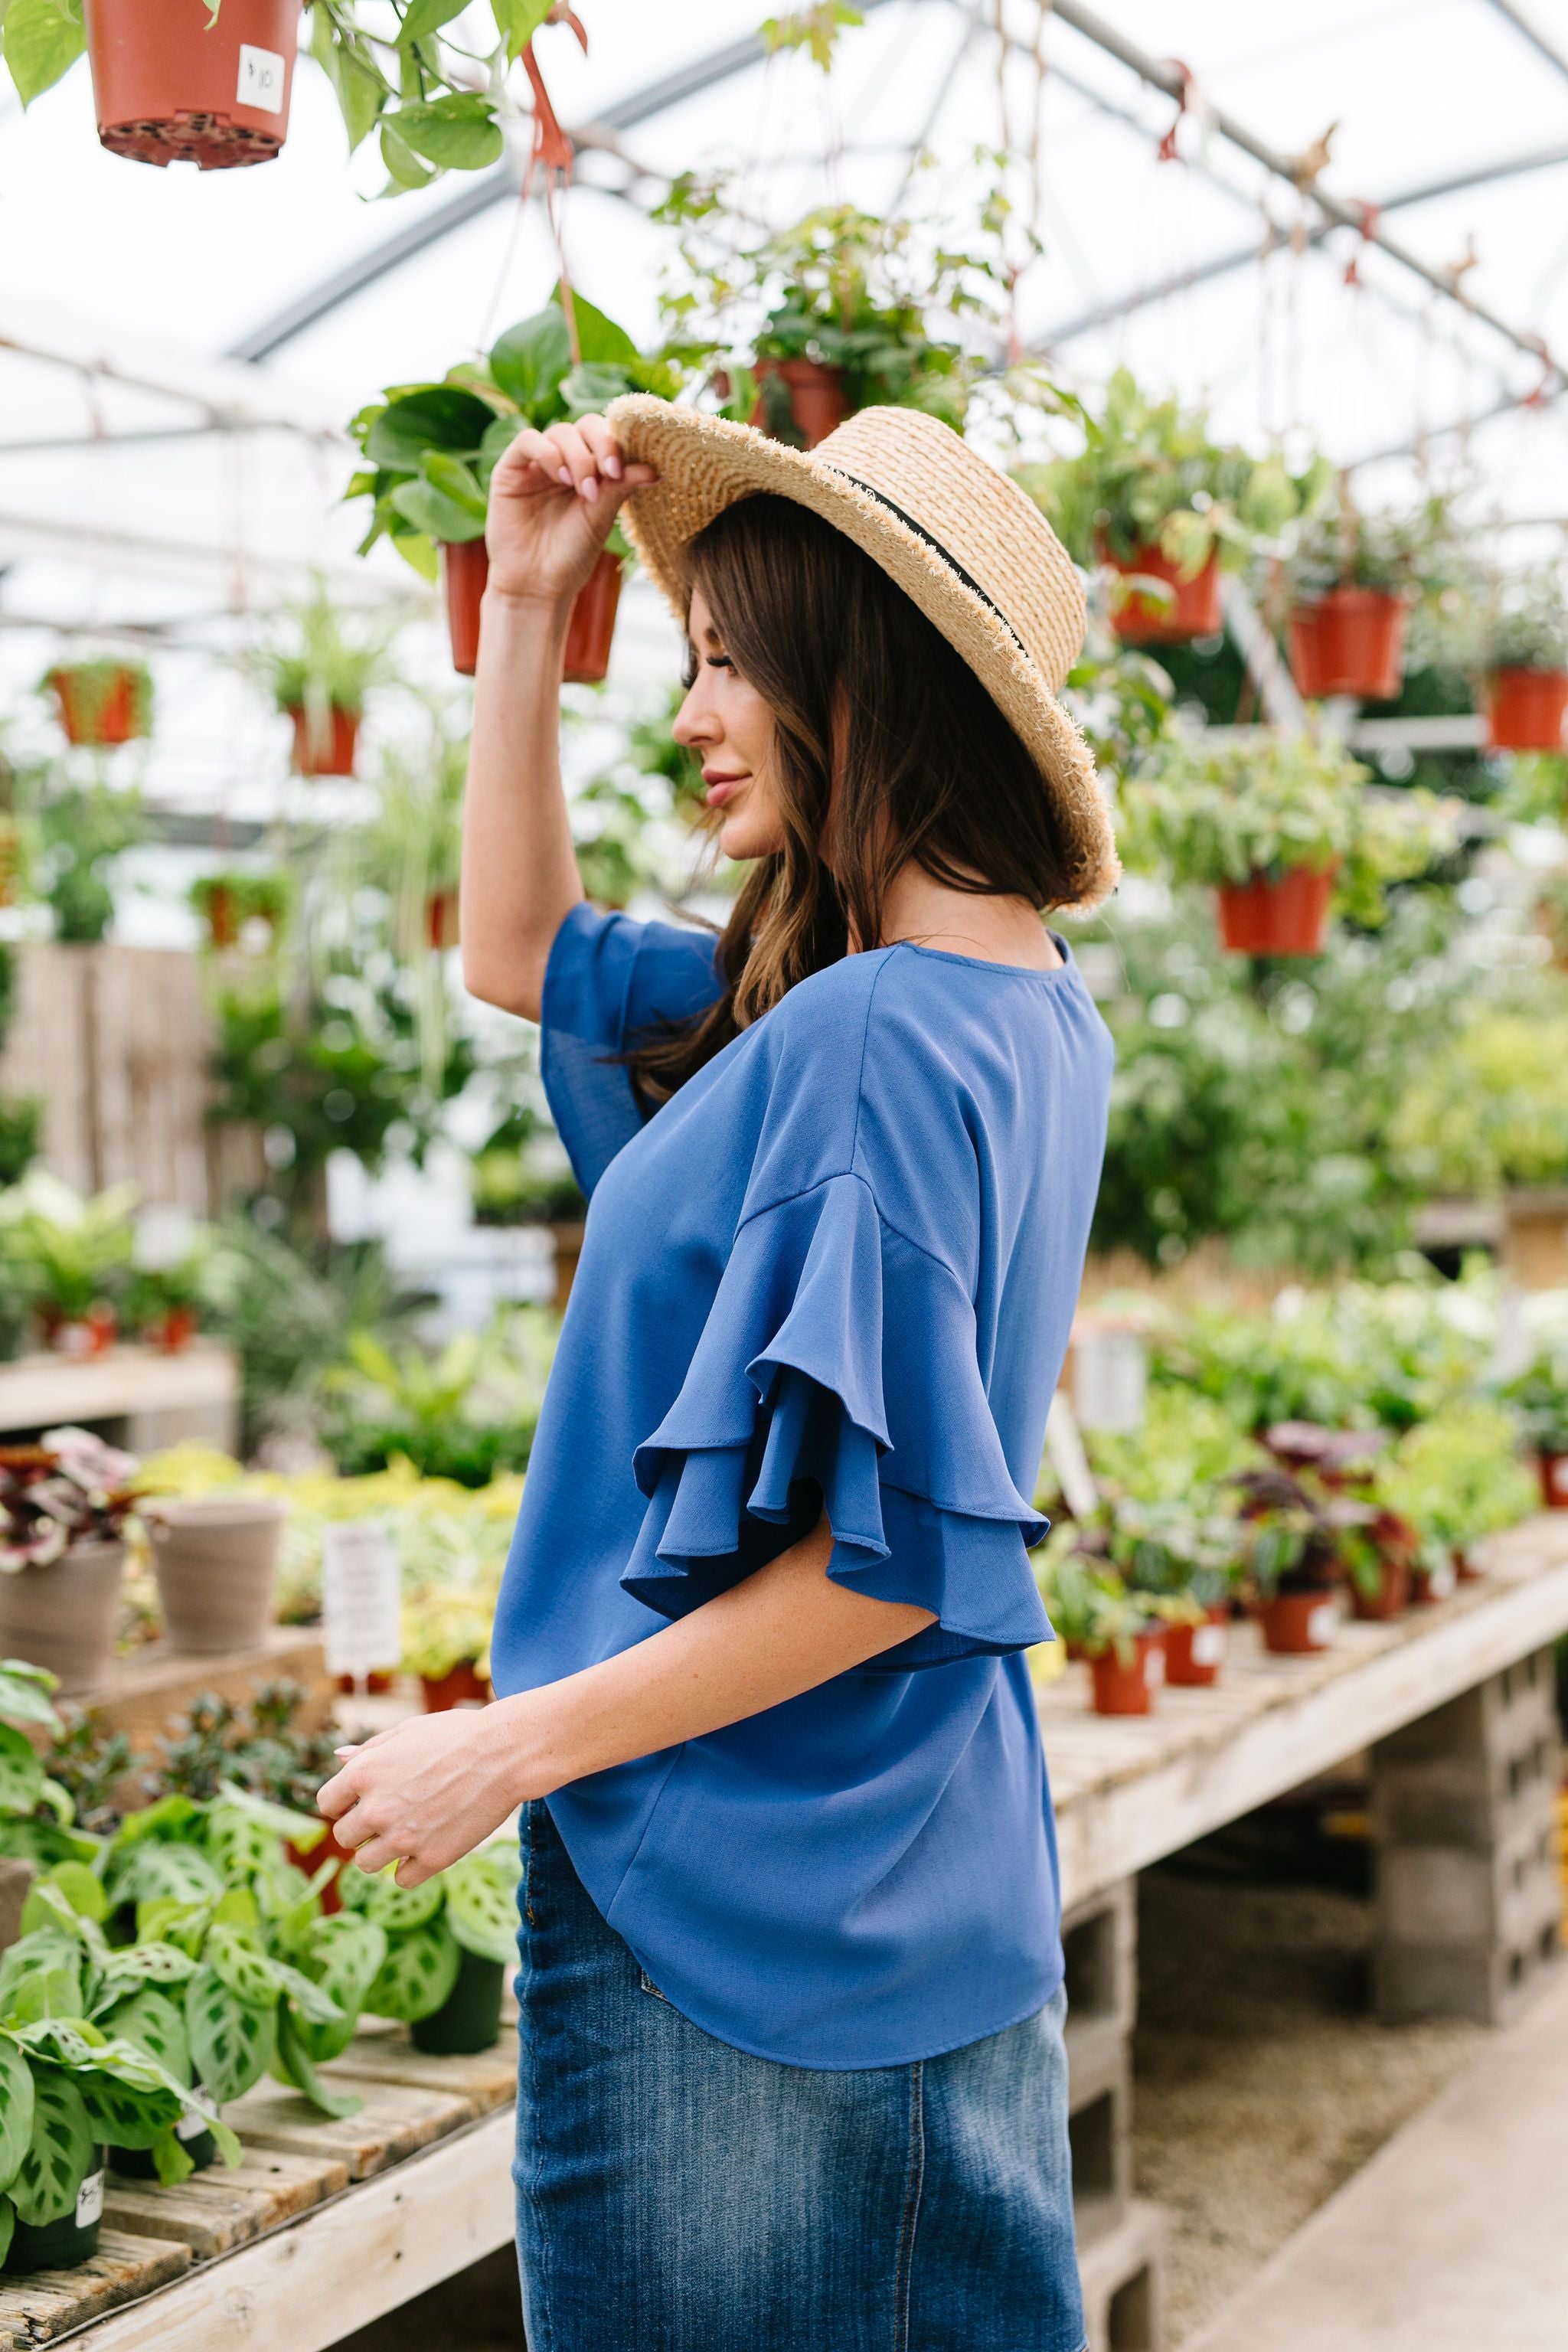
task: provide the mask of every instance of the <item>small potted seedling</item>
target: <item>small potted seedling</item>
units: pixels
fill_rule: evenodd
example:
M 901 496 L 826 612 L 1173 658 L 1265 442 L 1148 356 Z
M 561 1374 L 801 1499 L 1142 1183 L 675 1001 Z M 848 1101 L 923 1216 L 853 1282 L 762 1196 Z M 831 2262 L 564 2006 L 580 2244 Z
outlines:
M 201 877 L 191 886 L 190 902 L 205 926 L 207 946 L 219 952 L 247 944 L 247 932 L 258 929 L 268 945 L 274 944 L 281 933 L 292 901 L 291 879 L 284 870 L 259 873 L 227 868 L 214 875 Z
M 118 1297 L 129 1278 L 134 1255 L 134 1230 L 130 1218 L 138 1196 L 134 1185 L 119 1185 L 85 1199 L 46 1171 L 35 1170 L 0 1201 L 0 1233 L 8 1260 L 20 1277 L 47 1344 L 58 1352 L 76 1356 L 100 1355 L 113 1345 L 118 1332 Z
M 1215 1683 L 1227 1653 L 1230 1598 L 1240 1571 L 1243 1549 L 1241 1526 L 1236 1516 L 1200 1493 L 1194 1497 L 1147 1501 L 1120 1497 L 1111 1505 L 1110 1554 L 1132 1591 L 1143 1595 L 1165 1629 L 1165 1680 L 1174 1686 L 1205 1687 Z
M 371 1877 L 355 1869 L 343 1874 L 342 1896 L 353 1914 L 383 1928 L 387 1940 L 386 1958 L 363 2000 L 366 2012 L 407 2022 L 417 2048 L 437 2054 L 473 2053 L 492 2046 L 499 2037 L 504 1970 L 515 1955 L 519 1859 L 514 1842 L 501 1838 L 412 1889 L 399 1887 L 390 1871 Z
M 1346 1509 L 1360 1518 L 1362 1507 L 1321 1498 L 1301 1480 L 1281 1469 L 1247 1472 L 1235 1481 L 1246 1533 L 1247 1570 L 1258 1601 L 1264 1647 L 1279 1655 L 1321 1652 L 1331 1646 L 1340 1619 L 1338 1596 L 1343 1583 L 1340 1518 Z
M 254 657 L 257 673 L 293 730 L 293 756 L 296 772 L 307 778 L 353 775 L 360 725 L 367 695 L 388 676 L 389 626 L 373 619 L 350 627 L 321 588 L 310 601 L 291 610 L 284 634 Z
M 113 657 L 57 664 L 47 672 L 44 683 L 54 695 L 62 728 L 73 747 L 112 748 L 150 735 L 152 727 L 153 689 L 151 675 L 144 664 Z

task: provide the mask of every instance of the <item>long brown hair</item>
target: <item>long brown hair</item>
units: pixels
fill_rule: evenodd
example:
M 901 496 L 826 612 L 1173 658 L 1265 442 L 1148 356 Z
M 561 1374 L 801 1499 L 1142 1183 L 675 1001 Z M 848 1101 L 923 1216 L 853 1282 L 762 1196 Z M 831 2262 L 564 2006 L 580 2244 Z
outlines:
M 756 494 L 728 508 L 692 542 L 693 581 L 703 592 L 727 655 L 773 710 L 775 725 L 769 775 L 785 834 L 783 848 L 752 866 L 717 945 L 723 993 L 703 1015 L 637 1042 L 625 1058 L 653 1097 L 666 1097 L 804 978 L 845 956 L 850 941 L 879 942 L 887 888 L 910 860 L 944 885 L 973 894 L 1018 896 L 1043 910 L 1073 896 L 1047 787 L 1035 762 L 971 668 L 888 575 L 837 530 L 789 499 Z

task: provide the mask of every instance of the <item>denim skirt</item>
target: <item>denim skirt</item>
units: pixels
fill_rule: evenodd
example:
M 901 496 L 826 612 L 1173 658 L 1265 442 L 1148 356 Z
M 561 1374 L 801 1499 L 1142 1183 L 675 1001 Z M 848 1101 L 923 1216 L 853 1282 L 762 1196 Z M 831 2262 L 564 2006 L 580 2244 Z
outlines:
M 717 2041 L 667 2001 L 585 1894 L 543 1802 L 522 1814 L 517 2194 L 518 2240 L 528 2352 L 1082 2352 L 1085 2335 L 1075 2256 L 1061 1993 L 1032 2018 L 962 2049 L 909 2065 L 825 2072 L 765 2061 Z

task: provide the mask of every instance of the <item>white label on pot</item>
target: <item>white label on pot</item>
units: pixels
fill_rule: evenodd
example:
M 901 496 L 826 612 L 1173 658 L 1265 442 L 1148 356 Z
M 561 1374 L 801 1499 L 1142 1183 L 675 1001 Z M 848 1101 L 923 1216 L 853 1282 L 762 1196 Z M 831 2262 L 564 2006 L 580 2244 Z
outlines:
M 1200 1667 L 1216 1667 L 1223 1664 L 1227 1649 L 1227 1630 L 1224 1625 L 1209 1622 L 1194 1629 L 1191 1645 L 1192 1663 Z
M 239 104 L 272 113 L 282 113 L 285 85 L 284 58 L 280 54 L 244 43 L 240 45 L 237 100 Z
M 1163 1645 L 1153 1643 L 1143 1653 L 1143 1677 L 1147 1687 L 1154 1688 L 1163 1684 L 1165 1677 L 1165 1654 Z
M 79 2187 L 75 2212 L 76 2228 L 84 2229 L 101 2219 L 104 2201 L 104 2172 L 100 2169 L 87 2177 Z
M 179 2140 L 186 2142 L 195 2140 L 208 2129 L 208 2118 L 198 2110 L 188 2107 L 181 2116 L 175 2126 L 175 2136 Z
M 1332 1643 L 1338 1621 L 1338 1608 L 1331 1600 L 1317 1604 L 1309 1613 L 1306 1622 L 1306 1634 L 1309 1644 L 1320 1648 L 1327 1647 Z
M 1446 1599 L 1454 1591 L 1457 1582 L 1457 1572 L 1451 1561 L 1445 1561 L 1433 1567 L 1428 1573 L 1428 1591 L 1435 1600 Z
M 396 1667 L 401 1656 L 399 1562 L 390 1530 L 379 1520 L 330 1524 L 324 1532 L 322 1570 L 323 1612 L 328 1672 L 361 1677 L 376 1669 Z

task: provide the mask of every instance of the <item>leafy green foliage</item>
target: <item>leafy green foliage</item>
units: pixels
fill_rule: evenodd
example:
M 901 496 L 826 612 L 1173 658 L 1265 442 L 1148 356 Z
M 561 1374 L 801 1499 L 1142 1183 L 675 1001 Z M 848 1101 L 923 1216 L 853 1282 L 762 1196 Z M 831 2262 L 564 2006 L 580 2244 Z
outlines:
M 45 1775 L 42 1760 L 23 1733 L 0 1722 L 0 1811 L 29 1813 L 40 1800 Z
M 291 2010 L 286 2005 L 279 2011 L 278 2043 L 274 2070 L 281 2079 L 295 2086 L 322 2112 L 340 2118 L 358 2112 L 363 2102 L 359 2095 L 329 2084 L 318 2074 L 303 2035 Z
M 79 0 L 9 0 L 0 17 L 5 61 L 25 107 L 60 79 L 86 48 L 85 26 Z
M 466 1855 L 441 1875 L 447 1890 L 447 1921 L 459 1945 L 480 1957 L 506 1963 L 515 1956 L 518 1921 L 517 1907 L 518 1863 L 516 1853 L 509 1842 Z
M 444 1891 L 444 1874 L 440 1874 L 414 1888 L 400 1887 L 388 1871 L 372 1876 L 356 1870 L 345 1874 L 341 1891 L 345 1903 L 394 1937 L 405 1934 L 431 1921 L 441 1907 Z
M 0 1659 L 0 1718 L 14 1723 L 32 1722 L 52 1731 L 58 1729 L 60 1721 L 47 1696 L 58 1685 L 58 1677 L 47 1670 L 20 1659 Z
M 27 2061 L 15 2044 L 0 2036 L 0 2189 L 8 2187 L 31 2144 L 34 2115 L 34 2080 Z
M 254 2086 L 272 2063 L 276 2044 L 276 2003 L 252 2008 L 238 1999 L 212 1965 L 199 1967 L 187 1984 L 185 2017 L 190 2053 L 195 2074 L 219 2104 L 226 2104 Z
M 36 2228 L 63 2218 L 74 2210 L 78 2189 L 97 2163 L 97 2142 L 80 2091 L 70 2074 L 56 2065 L 32 2064 L 33 2112 L 29 2143 L 6 2187 L 17 2218 Z
M 390 1943 L 386 1958 L 365 1996 L 364 2007 L 370 2013 L 412 2022 L 434 2013 L 444 2003 L 457 1981 L 460 1959 L 460 1945 L 444 1919 L 432 1919 L 395 1937 Z
M 1568 1010 L 1479 1008 L 1455 1036 L 1443 1058 L 1415 1067 L 1394 1117 L 1388 1139 L 1394 1163 L 1426 1191 L 1438 1192 L 1494 1194 L 1508 1186 L 1560 1185 L 1568 1175 Z

